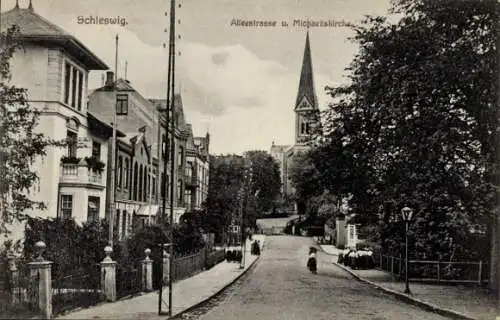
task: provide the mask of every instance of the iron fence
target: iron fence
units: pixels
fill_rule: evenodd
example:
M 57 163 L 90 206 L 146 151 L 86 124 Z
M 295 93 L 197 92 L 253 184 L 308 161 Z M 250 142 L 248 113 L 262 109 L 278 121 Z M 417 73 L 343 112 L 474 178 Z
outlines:
M 4 265 L 5 269 L 3 270 L 4 278 L 2 292 L 2 298 L 4 299 L 0 313 L 0 318 L 14 316 L 17 318 L 31 317 L 40 313 L 38 302 L 38 288 L 40 276 L 38 270 L 31 271 L 27 263 L 20 263 L 8 266 L 7 264 Z
M 117 298 L 121 298 L 125 296 L 130 295 L 136 294 L 142 291 L 142 287 L 141 276 L 140 268 L 136 264 L 133 266 L 129 266 L 117 265 L 116 274 L 116 282 Z
M 52 290 L 52 306 L 54 314 L 59 314 L 66 311 L 81 307 L 88 307 L 96 304 L 104 299 L 104 297 L 100 287 L 101 271 L 100 265 L 95 265 L 85 270 L 71 274 L 58 274 L 53 271 Z
M 226 254 L 224 249 L 220 250 L 217 250 L 207 254 L 206 260 L 205 267 L 206 268 L 208 269 L 225 260 L 225 256 Z
M 489 273 L 488 270 L 488 264 L 481 261 L 453 261 L 409 260 L 408 262 L 409 274 L 409 281 L 433 282 L 442 283 L 470 283 L 483 284 L 488 282 Z M 379 269 L 386 271 L 401 278 L 405 275 L 405 260 L 402 256 L 396 257 L 389 255 L 375 254 L 374 259 L 377 264 Z
M 178 281 L 184 279 L 193 275 L 205 269 L 205 260 L 206 258 L 205 249 L 203 249 L 193 254 L 181 257 L 174 257 L 173 261 L 172 276 L 172 281 Z

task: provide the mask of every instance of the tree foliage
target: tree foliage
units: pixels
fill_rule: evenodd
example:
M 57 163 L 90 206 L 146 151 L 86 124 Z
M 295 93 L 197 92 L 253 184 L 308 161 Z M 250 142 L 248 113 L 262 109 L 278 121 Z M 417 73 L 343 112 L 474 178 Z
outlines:
M 280 194 L 281 181 L 279 164 L 277 162 L 267 151 L 249 151 L 245 153 L 245 157 L 250 161 L 252 170 L 252 178 L 250 190 L 249 192 L 255 196 L 256 208 L 260 214 L 271 210 Z
M 211 156 L 210 162 L 209 179 L 209 190 L 205 205 L 207 221 L 209 221 L 206 226 L 206 232 L 215 233 L 219 241 L 222 234 L 231 223 L 232 217 L 237 217 L 237 209 L 238 205 L 237 200 L 238 193 L 241 187 L 244 175 L 244 161 L 243 157 L 232 155 L 224 156 Z
M 357 215 L 358 222 L 367 225 L 378 225 L 382 242 L 387 250 L 399 251 L 403 233 L 400 215 L 401 207 L 408 206 L 415 211 L 411 231 L 415 251 L 429 257 L 456 258 L 470 258 L 465 240 L 470 233 L 484 234 L 487 218 L 492 212 L 495 190 L 493 186 L 498 170 L 494 161 L 497 126 L 496 113 L 496 53 L 494 39 L 495 3 L 490 1 L 455 0 L 443 1 L 394 1 L 393 10 L 403 17 L 394 24 L 383 17 L 369 17 L 353 29 L 355 33 L 353 40 L 359 44 L 359 50 L 348 70 L 348 85 L 325 89 L 333 98 L 330 106 L 324 114 L 323 134 L 319 146 L 310 153 L 307 161 L 320 173 L 316 180 L 321 188 L 350 199 L 349 205 Z

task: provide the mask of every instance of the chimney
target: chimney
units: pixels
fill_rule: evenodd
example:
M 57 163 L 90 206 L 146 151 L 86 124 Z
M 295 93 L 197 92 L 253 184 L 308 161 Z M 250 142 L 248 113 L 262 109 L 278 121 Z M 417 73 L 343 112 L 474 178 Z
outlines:
M 107 71 L 106 74 L 106 79 L 105 86 L 113 86 L 114 82 L 114 72 L 112 71 Z

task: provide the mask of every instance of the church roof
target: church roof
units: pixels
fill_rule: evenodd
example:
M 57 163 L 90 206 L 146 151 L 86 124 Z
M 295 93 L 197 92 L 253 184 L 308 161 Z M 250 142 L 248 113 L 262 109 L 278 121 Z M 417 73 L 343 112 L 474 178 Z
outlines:
M 33 6 L 30 0 L 30 4 L 28 8 L 20 8 L 17 2 L 14 8 L 1 14 L 0 27 L 4 30 L 11 27 L 12 25 L 16 25 L 20 28 L 21 40 L 25 42 L 35 43 L 44 46 L 54 46 L 63 48 L 76 58 L 90 70 L 107 70 L 108 66 L 78 40 L 73 36 L 58 26 L 47 20 L 34 12 Z
M 309 37 L 309 32 L 307 32 L 304 52 L 301 72 L 298 93 L 296 102 L 296 106 L 298 106 L 304 97 L 312 104 L 313 108 L 318 108 L 318 103 L 314 85 L 313 77 L 313 73 L 311 53 Z

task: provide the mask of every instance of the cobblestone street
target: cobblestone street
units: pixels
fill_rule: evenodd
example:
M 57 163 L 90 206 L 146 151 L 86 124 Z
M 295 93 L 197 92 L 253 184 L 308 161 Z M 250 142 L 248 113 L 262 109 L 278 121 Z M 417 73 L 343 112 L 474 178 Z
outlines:
M 202 315 L 198 311 L 182 317 L 186 319 L 214 320 L 223 319 L 312 319 L 316 320 L 325 319 L 346 320 L 351 319 L 382 320 L 403 319 L 436 320 L 445 318 L 401 302 L 392 297 L 379 292 L 371 287 L 354 280 L 351 276 L 331 264 L 331 257 L 323 253 L 318 253 L 319 270 L 317 275 L 310 274 L 305 266 L 309 246 L 313 243 L 310 238 L 283 236 L 267 238 L 263 254 L 255 270 L 238 282 L 215 303 L 213 307 Z

